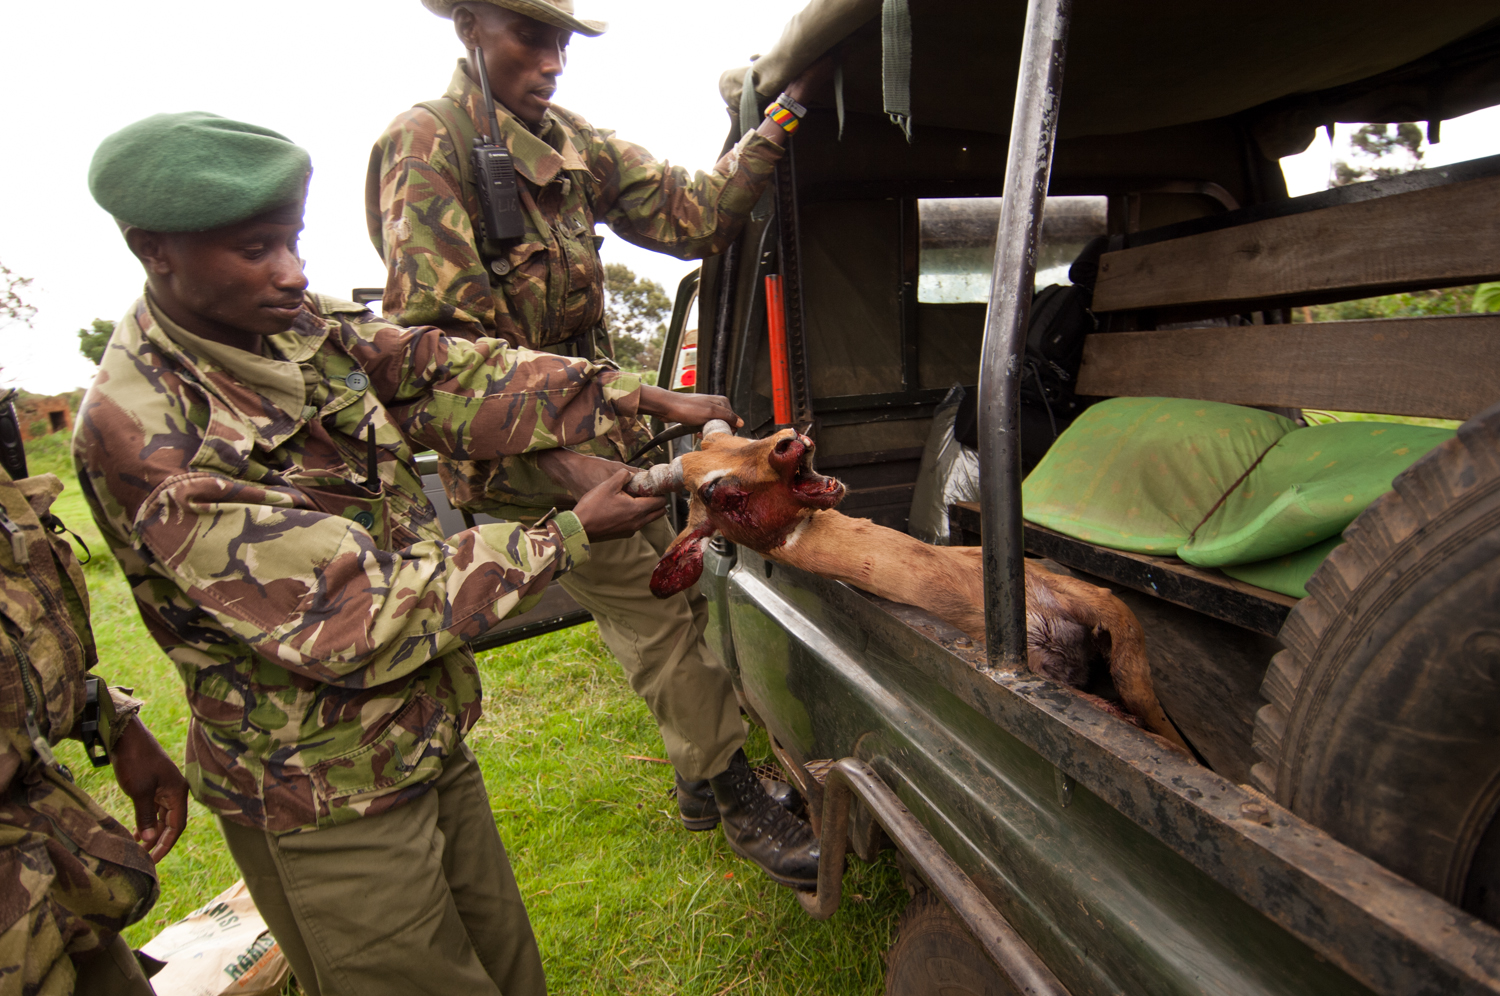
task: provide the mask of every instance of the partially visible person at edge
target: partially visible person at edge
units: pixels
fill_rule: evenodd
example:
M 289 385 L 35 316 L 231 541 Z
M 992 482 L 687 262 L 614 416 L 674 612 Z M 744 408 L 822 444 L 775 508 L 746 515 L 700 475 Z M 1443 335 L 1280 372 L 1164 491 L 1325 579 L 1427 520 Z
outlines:
M 309 292 L 297 248 L 311 163 L 305 151 L 268 129 L 196 112 L 148 117 L 103 140 L 90 167 L 90 187 L 146 270 L 146 290 L 118 325 L 78 416 L 73 452 L 90 510 L 129 580 L 142 618 L 184 680 L 191 713 L 186 746 L 187 778 L 195 797 L 216 814 L 227 847 L 306 994 L 358 996 L 426 992 L 528 996 L 546 991 L 542 964 L 466 733 L 480 716 L 481 687 L 469 641 L 534 602 L 552 579 L 587 562 L 591 543 L 630 535 L 662 514 L 663 502 L 623 494 L 623 471 L 583 495 L 574 508 L 531 525 L 487 524 L 445 538 L 411 460 L 414 446 L 427 446 L 450 458 L 501 459 L 588 440 L 641 413 L 692 424 L 735 415 L 712 400 L 674 395 L 589 362 L 514 349 L 502 341 L 453 339 L 434 328 L 400 328 L 351 303 Z
M 431 324 L 465 337 L 499 336 L 516 345 L 603 360 L 607 346 L 604 275 L 594 228 L 601 221 L 626 241 L 688 260 L 722 252 L 731 244 L 771 177 L 807 91 L 830 72 L 822 62 L 792 83 L 780 103 L 790 106 L 740 141 L 708 172 L 691 176 L 551 102 L 573 33 L 598 37 L 606 25 L 574 17 L 571 0 L 421 0 L 434 13 L 450 18 L 468 55 L 460 60 L 444 97 L 417 105 L 396 118 L 372 149 L 365 194 L 369 233 L 388 270 L 382 308 L 387 318 L 402 325 Z M 733 850 L 760 865 L 776 882 L 807 890 L 816 886 L 818 845 L 811 828 L 772 800 L 744 757 L 745 730 L 729 674 L 705 647 L 706 602 L 695 590 L 658 601 L 648 592 L 649 577 L 674 535 L 661 521 L 631 538 L 597 546 L 590 563 L 563 578 L 561 584 L 596 620 L 600 633 L 655 717 L 676 774 L 678 812 L 689 830 L 709 830 L 721 821 Z M 525 522 L 556 501 L 547 494 L 534 495 L 506 464 L 454 459 L 440 465 L 448 496 L 454 507 Z M 514 160 L 526 234 L 506 244 L 483 237 L 481 207 L 468 156 L 475 139 L 497 131 Z M 624 422 L 585 452 L 616 461 L 627 459 L 649 435 L 639 423 Z M 572 463 L 579 489 L 609 473 L 616 465 L 580 457 Z M 499 123 L 490 123 L 478 76 L 476 51 L 482 51 Z
M 0 992 L 30 996 L 66 996 L 71 993 L 148 996 L 154 991 L 120 932 L 143 918 L 155 903 L 159 888 L 154 863 L 167 856 L 187 823 L 187 782 L 138 717 L 141 704 L 126 689 L 106 687 L 89 673 L 97 662 L 84 575 L 50 508 L 64 486 L 55 474 L 28 475 L 9 398 L 0 400 L 0 586 L 0 610 L 6 629 L 0 641 Z M 82 740 L 94 765 L 112 764 L 116 781 L 135 809 L 134 836 L 79 787 L 51 748 L 67 738 Z

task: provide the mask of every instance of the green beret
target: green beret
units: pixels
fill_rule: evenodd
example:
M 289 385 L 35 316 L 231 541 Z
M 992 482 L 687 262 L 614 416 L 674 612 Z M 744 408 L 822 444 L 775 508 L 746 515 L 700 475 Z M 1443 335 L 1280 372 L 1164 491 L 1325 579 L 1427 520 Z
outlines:
M 97 203 L 121 222 L 146 230 L 164 232 L 205 231 L 239 222 L 273 208 L 302 201 L 311 169 L 309 153 L 275 131 L 203 112 L 158 114 L 134 123 L 105 138 L 96 150 L 89 171 L 89 188 Z

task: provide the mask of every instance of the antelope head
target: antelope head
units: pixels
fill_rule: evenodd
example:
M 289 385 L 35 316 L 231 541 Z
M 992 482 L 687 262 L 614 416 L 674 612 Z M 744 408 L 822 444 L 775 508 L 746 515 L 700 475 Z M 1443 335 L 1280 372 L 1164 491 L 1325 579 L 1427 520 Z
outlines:
M 764 552 L 780 547 L 801 521 L 816 511 L 834 507 L 844 496 L 845 488 L 838 480 L 815 473 L 812 464 L 815 442 L 791 428 L 760 440 L 736 437 L 722 421 L 706 424 L 700 449 L 637 475 L 628 489 L 637 494 L 660 494 L 670 491 L 686 491 L 689 496 L 689 522 L 660 561 L 650 581 L 653 594 L 663 598 L 692 586 L 701 575 L 704 549 L 715 534 L 721 534 L 733 542 Z

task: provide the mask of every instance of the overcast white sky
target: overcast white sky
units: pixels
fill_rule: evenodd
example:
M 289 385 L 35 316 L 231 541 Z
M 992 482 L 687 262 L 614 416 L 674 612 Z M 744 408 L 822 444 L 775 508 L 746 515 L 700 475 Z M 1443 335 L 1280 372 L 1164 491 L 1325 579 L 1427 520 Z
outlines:
M 268 0 L 234 6 L 193 0 L 79 0 L 66 4 L 0 4 L 0 92 L 7 96 L 8 153 L 0 162 L 0 186 L 9 197 L 0 234 L 0 262 L 35 281 L 25 297 L 39 309 L 33 325 L 0 329 L 0 383 L 49 394 L 87 385 L 95 368 L 78 354 L 75 331 L 95 318 L 117 319 L 140 293 L 143 276 L 108 216 L 93 203 L 86 186 L 87 165 L 99 139 L 136 119 L 162 111 L 205 110 L 275 128 L 310 150 L 315 168 L 303 245 L 313 289 L 339 295 L 383 282 L 383 268 L 365 233 L 362 200 L 369 146 L 392 117 L 416 101 L 441 96 L 460 50 L 450 24 L 409 0 Z M 768 47 L 804 0 L 759 0 L 754 17 L 722 0 L 575 0 L 581 14 L 609 21 L 612 29 L 600 39 L 576 38 L 557 102 L 690 170 L 710 167 L 729 124 L 715 85 L 720 73 Z M 1500 108 L 1443 124 L 1443 142 L 1428 153 L 1428 163 L 1442 164 L 1500 152 Z M 607 238 L 601 254 L 663 284 L 669 293 L 693 266 Z M 1307 154 L 1285 161 L 1294 195 L 1324 188 L 1331 155 L 1322 133 Z M 1338 136 L 1344 146 L 1353 126 L 1344 126 Z
M 384 269 L 366 234 L 362 195 L 370 146 L 391 118 L 418 101 L 442 96 L 461 49 L 449 22 L 428 12 L 417 0 L 260 0 L 252 4 L 207 3 L 202 0 L 79 0 L 66 4 L 5 2 L 0 2 L 0 93 L 6 94 L 7 153 L 0 161 L 0 187 L 9 194 L 0 235 L 0 262 L 36 282 L 24 295 L 39 309 L 32 327 L 0 328 L 0 383 L 48 394 L 88 385 L 95 367 L 77 353 L 76 331 L 95 318 L 118 319 L 140 293 L 144 276 L 109 217 L 93 203 L 86 185 L 87 166 L 98 141 L 122 126 L 152 113 L 200 109 L 274 128 L 311 151 L 314 170 L 302 247 L 313 289 L 346 297 L 353 287 L 382 285 Z M 602 38 L 574 38 L 556 102 L 690 170 L 710 168 L 729 128 L 717 76 L 773 44 L 783 24 L 806 0 L 758 0 L 755 16 L 721 0 L 575 0 L 579 14 L 611 23 Z M 603 255 L 663 284 L 670 293 L 693 265 L 638 249 L 606 233 Z

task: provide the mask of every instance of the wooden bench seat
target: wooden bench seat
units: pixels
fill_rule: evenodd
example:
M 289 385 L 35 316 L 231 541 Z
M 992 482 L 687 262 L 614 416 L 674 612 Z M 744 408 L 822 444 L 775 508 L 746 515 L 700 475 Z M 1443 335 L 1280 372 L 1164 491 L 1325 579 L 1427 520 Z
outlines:
M 1500 243 L 1484 235 L 1489 223 L 1500 216 L 1500 176 L 1490 176 L 1318 209 L 1105 253 L 1100 262 L 1092 309 L 1097 313 L 1158 309 L 1181 319 L 1353 299 L 1406 290 L 1454 286 L 1500 278 Z
M 1026 552 L 1173 603 L 1257 633 L 1275 637 L 1297 598 L 1238 581 L 1214 569 L 1194 567 L 1172 557 L 1158 557 L 1115 550 L 1069 537 L 1027 522 L 1024 531 Z M 978 545 L 981 539 L 979 504 L 961 501 L 949 507 L 955 544 Z
M 1079 394 L 1102 397 L 1131 396 L 1181 397 L 1236 404 L 1369 412 L 1465 420 L 1500 400 L 1500 313 L 1283 325 L 1198 328 L 1088 335 L 1078 382 Z

